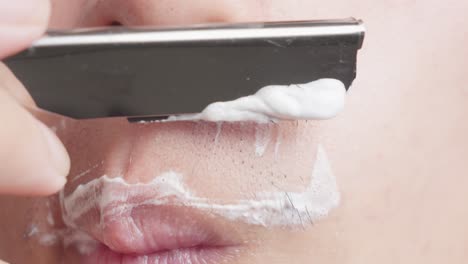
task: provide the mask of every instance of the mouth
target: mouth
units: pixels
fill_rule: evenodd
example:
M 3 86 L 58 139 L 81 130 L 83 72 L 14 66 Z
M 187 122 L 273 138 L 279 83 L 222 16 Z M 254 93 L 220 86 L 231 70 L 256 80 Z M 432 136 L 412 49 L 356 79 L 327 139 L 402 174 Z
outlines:
M 73 193 L 62 197 L 62 214 L 64 222 L 70 229 L 73 234 L 69 236 L 67 244 L 75 247 L 83 258 L 82 263 L 155 263 L 173 264 L 184 263 L 202 264 L 221 263 L 237 257 L 250 239 L 239 232 L 239 225 L 232 221 L 222 219 L 214 214 L 190 206 L 190 202 L 181 198 L 185 192 L 181 185 L 179 189 L 173 179 L 168 175 L 157 178 L 154 182 L 149 183 L 127 184 L 123 178 L 102 177 L 83 185 L 78 186 Z
M 80 227 L 97 241 L 96 245 L 91 254 L 86 255 L 84 263 L 92 263 L 157 264 L 161 263 L 168 264 L 190 263 L 195 264 L 203 264 L 220 263 L 235 258 L 242 248 L 241 243 L 236 242 L 235 235 L 226 236 L 227 227 L 219 224 L 213 224 L 207 216 L 181 206 L 165 205 L 148 205 L 128 206 L 117 201 L 107 204 L 99 217 L 91 211 L 82 216 Z M 133 202 L 138 202 L 139 197 L 132 197 Z M 92 220 L 100 218 L 99 222 Z

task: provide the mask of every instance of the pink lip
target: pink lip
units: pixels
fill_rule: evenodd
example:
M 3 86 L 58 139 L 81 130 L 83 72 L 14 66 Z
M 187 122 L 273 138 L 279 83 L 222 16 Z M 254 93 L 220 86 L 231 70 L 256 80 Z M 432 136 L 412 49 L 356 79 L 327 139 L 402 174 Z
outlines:
M 181 207 L 143 205 L 126 210 L 117 214 L 104 216 L 104 228 L 102 234 L 97 238 L 114 251 L 130 254 L 144 254 L 161 251 L 195 247 L 200 246 L 220 246 L 222 241 L 210 230 L 201 223 L 188 211 Z
M 198 213 L 192 209 L 183 206 L 161 205 L 146 205 L 127 207 L 121 202 L 114 202 L 104 208 L 101 222 L 89 222 L 85 226 L 86 232 L 90 234 L 100 242 L 100 246 L 91 254 L 85 257 L 85 263 L 92 263 L 157 264 L 161 263 L 168 264 L 199 263 L 208 264 L 220 263 L 224 259 L 233 258 L 238 251 L 238 244 L 226 237 L 223 228 L 217 228 L 210 224 L 205 215 Z

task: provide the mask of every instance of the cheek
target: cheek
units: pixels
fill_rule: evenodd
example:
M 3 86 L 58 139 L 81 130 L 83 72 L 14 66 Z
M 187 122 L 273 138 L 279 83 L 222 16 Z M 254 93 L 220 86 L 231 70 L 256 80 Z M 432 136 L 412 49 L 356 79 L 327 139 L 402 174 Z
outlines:
M 57 219 L 56 210 L 56 204 L 47 197 L 41 198 L 31 198 L 7 196 L 0 196 L 0 208 L 2 208 L 0 215 L 0 252 L 1 256 L 12 263 L 59 263 L 61 248 L 54 235 L 55 224 L 53 219 Z M 24 254 L 25 248 L 29 254 Z

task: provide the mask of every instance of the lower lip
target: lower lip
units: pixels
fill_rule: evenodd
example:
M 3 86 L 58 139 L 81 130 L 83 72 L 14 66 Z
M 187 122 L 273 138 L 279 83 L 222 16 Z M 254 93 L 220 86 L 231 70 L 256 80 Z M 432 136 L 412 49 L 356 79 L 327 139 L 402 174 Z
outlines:
M 199 247 L 176 249 L 174 250 L 157 252 L 143 255 L 125 254 L 118 253 L 111 250 L 102 244 L 95 252 L 85 258 L 83 263 L 88 264 L 93 264 L 97 263 L 104 264 L 181 264 L 212 264 L 223 263 L 235 257 L 240 250 L 235 247 Z

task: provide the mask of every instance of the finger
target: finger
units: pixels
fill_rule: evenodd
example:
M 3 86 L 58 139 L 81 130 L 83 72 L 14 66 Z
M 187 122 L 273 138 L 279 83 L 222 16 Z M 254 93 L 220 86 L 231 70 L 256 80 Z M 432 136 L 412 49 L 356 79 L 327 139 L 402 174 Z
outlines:
M 0 0 L 0 58 L 3 58 L 21 50 L 30 45 L 32 41 L 36 39 L 44 33 L 48 23 L 50 12 L 50 4 L 49 0 Z
M 0 259 L 0 264 L 8 264 L 8 263 L 1 260 Z
M 36 105 L 32 98 L 21 82 L 19 81 L 5 64 L 0 62 L 0 87 L 4 88 L 15 100 L 25 107 L 32 108 L 36 107 Z
M 27 195 L 46 195 L 54 193 L 61 189 L 65 183 L 70 165 L 68 154 L 58 138 L 51 130 L 35 118 L 15 101 L 1 86 L 0 88 L 0 131 L 0 193 L 8 194 Z

